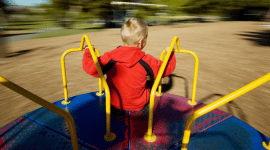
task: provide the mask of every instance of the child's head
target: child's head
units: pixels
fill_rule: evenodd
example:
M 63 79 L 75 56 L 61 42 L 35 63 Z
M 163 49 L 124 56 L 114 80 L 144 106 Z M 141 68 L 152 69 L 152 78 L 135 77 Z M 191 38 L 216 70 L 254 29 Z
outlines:
M 125 46 L 133 46 L 138 47 L 142 49 L 145 47 L 148 34 L 148 26 L 141 20 L 136 18 L 132 18 L 125 22 L 126 23 L 122 26 L 121 31 L 121 37 Z

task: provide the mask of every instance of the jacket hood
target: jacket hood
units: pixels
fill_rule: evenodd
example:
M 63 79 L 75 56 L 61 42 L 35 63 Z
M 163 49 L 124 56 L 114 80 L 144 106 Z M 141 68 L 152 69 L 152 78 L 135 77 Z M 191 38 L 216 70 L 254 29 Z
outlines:
M 139 60 L 145 56 L 145 52 L 143 52 L 140 48 L 136 47 L 129 47 L 121 46 L 107 53 L 110 58 L 122 64 L 127 67 L 131 67 L 135 65 Z

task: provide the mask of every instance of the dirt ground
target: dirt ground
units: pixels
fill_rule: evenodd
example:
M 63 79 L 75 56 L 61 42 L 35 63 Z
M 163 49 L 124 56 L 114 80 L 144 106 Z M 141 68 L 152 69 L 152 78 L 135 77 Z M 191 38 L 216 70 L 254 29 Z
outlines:
M 180 39 L 181 48 L 195 52 L 198 56 L 200 61 L 196 96 L 196 100 L 208 104 L 230 93 L 269 72 L 270 57 L 270 43 L 269 28 L 265 29 L 262 25 L 267 24 L 266 22 L 217 22 L 213 23 L 191 23 L 169 26 L 158 26 L 150 27 L 148 42 L 144 50 L 145 52 L 158 58 L 163 49 L 169 46 L 174 36 L 178 36 Z M 13 57 L 1 58 L 0 71 L 0 75 L 21 86 L 39 96 L 51 102 L 55 102 L 64 98 L 63 92 L 60 61 L 62 53 L 67 50 L 73 48 L 79 48 L 82 34 L 68 36 L 42 39 L 28 40 L 10 43 L 7 46 L 9 52 L 18 52 Z M 248 93 L 221 107 L 220 109 L 233 115 L 255 128 L 270 138 L 270 81 Z M 98 80 L 86 74 L 82 69 L 82 58 L 83 52 L 67 54 L 66 62 L 69 96 L 72 96 L 98 90 Z M 0 127 L 1 127 L 22 115 L 39 107 L 37 104 L 0 85 Z M 172 89 L 167 92 L 187 97 L 191 98 L 194 66 L 194 59 L 192 55 L 176 53 L 177 65 L 174 73 Z M 108 51 L 113 49 L 121 44 L 121 40 L 119 34 L 119 29 L 111 29 L 99 32 L 85 33 L 90 39 L 92 44 L 103 54 Z

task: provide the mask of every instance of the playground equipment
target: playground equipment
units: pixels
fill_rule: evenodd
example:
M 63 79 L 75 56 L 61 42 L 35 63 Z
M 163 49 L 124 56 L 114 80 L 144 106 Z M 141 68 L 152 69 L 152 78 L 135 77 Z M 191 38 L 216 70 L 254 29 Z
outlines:
M 179 149 L 183 150 L 190 149 L 243 149 L 270 150 L 269 138 L 265 136 L 253 128 L 231 115 L 217 109 L 219 107 L 263 84 L 270 80 L 270 73 L 269 73 L 237 90 L 207 105 L 195 101 L 197 78 L 199 61 L 197 55 L 190 51 L 181 49 L 178 37 L 174 37 L 170 45 L 168 52 L 162 51 L 160 58 L 163 62 L 151 91 L 149 109 L 149 113 L 132 111 L 127 111 L 124 116 L 120 117 L 111 113 L 110 100 L 110 91 L 96 56 L 100 56 L 98 50 L 94 50 L 88 37 L 84 35 L 81 42 L 80 48 L 70 49 L 63 54 L 61 59 L 64 93 L 64 100 L 58 101 L 52 104 L 4 78 L 0 76 L 0 83 L 5 86 L 39 104 L 43 107 L 28 113 L 12 122 L 0 129 L 0 139 L 1 149 L 97 149 Z M 99 74 L 99 91 L 79 95 L 72 97 L 68 97 L 65 67 L 65 57 L 69 52 L 83 51 L 85 40 L 89 48 Z M 161 93 L 161 78 L 172 51 L 179 53 L 185 53 L 194 55 L 195 61 L 192 96 L 191 101 L 187 98 L 166 93 Z M 102 85 L 104 88 L 105 96 L 102 90 Z M 177 44 L 177 49 L 172 48 Z M 163 57 L 166 52 L 164 60 Z

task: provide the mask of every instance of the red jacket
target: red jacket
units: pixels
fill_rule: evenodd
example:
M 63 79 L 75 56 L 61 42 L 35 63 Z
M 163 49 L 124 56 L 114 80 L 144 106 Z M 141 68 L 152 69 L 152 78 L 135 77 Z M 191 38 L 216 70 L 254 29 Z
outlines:
M 139 111 L 148 103 L 150 95 L 150 89 L 147 85 L 147 73 L 141 64 L 137 63 L 140 59 L 144 60 L 152 69 L 154 74 L 154 78 L 156 78 L 159 70 L 163 62 L 159 60 L 148 54 L 145 54 L 140 48 L 136 47 L 129 47 L 121 46 L 111 51 L 106 53 L 100 57 L 97 58 L 102 68 L 104 66 L 112 59 L 117 62 L 107 73 L 107 82 L 110 90 L 111 98 L 111 103 L 115 108 L 120 109 L 132 111 Z M 85 72 L 95 77 L 99 77 L 97 70 L 90 53 L 88 47 L 85 51 L 83 58 L 83 68 Z M 176 58 L 173 52 L 165 70 L 163 76 L 164 77 L 172 73 L 176 65 Z

